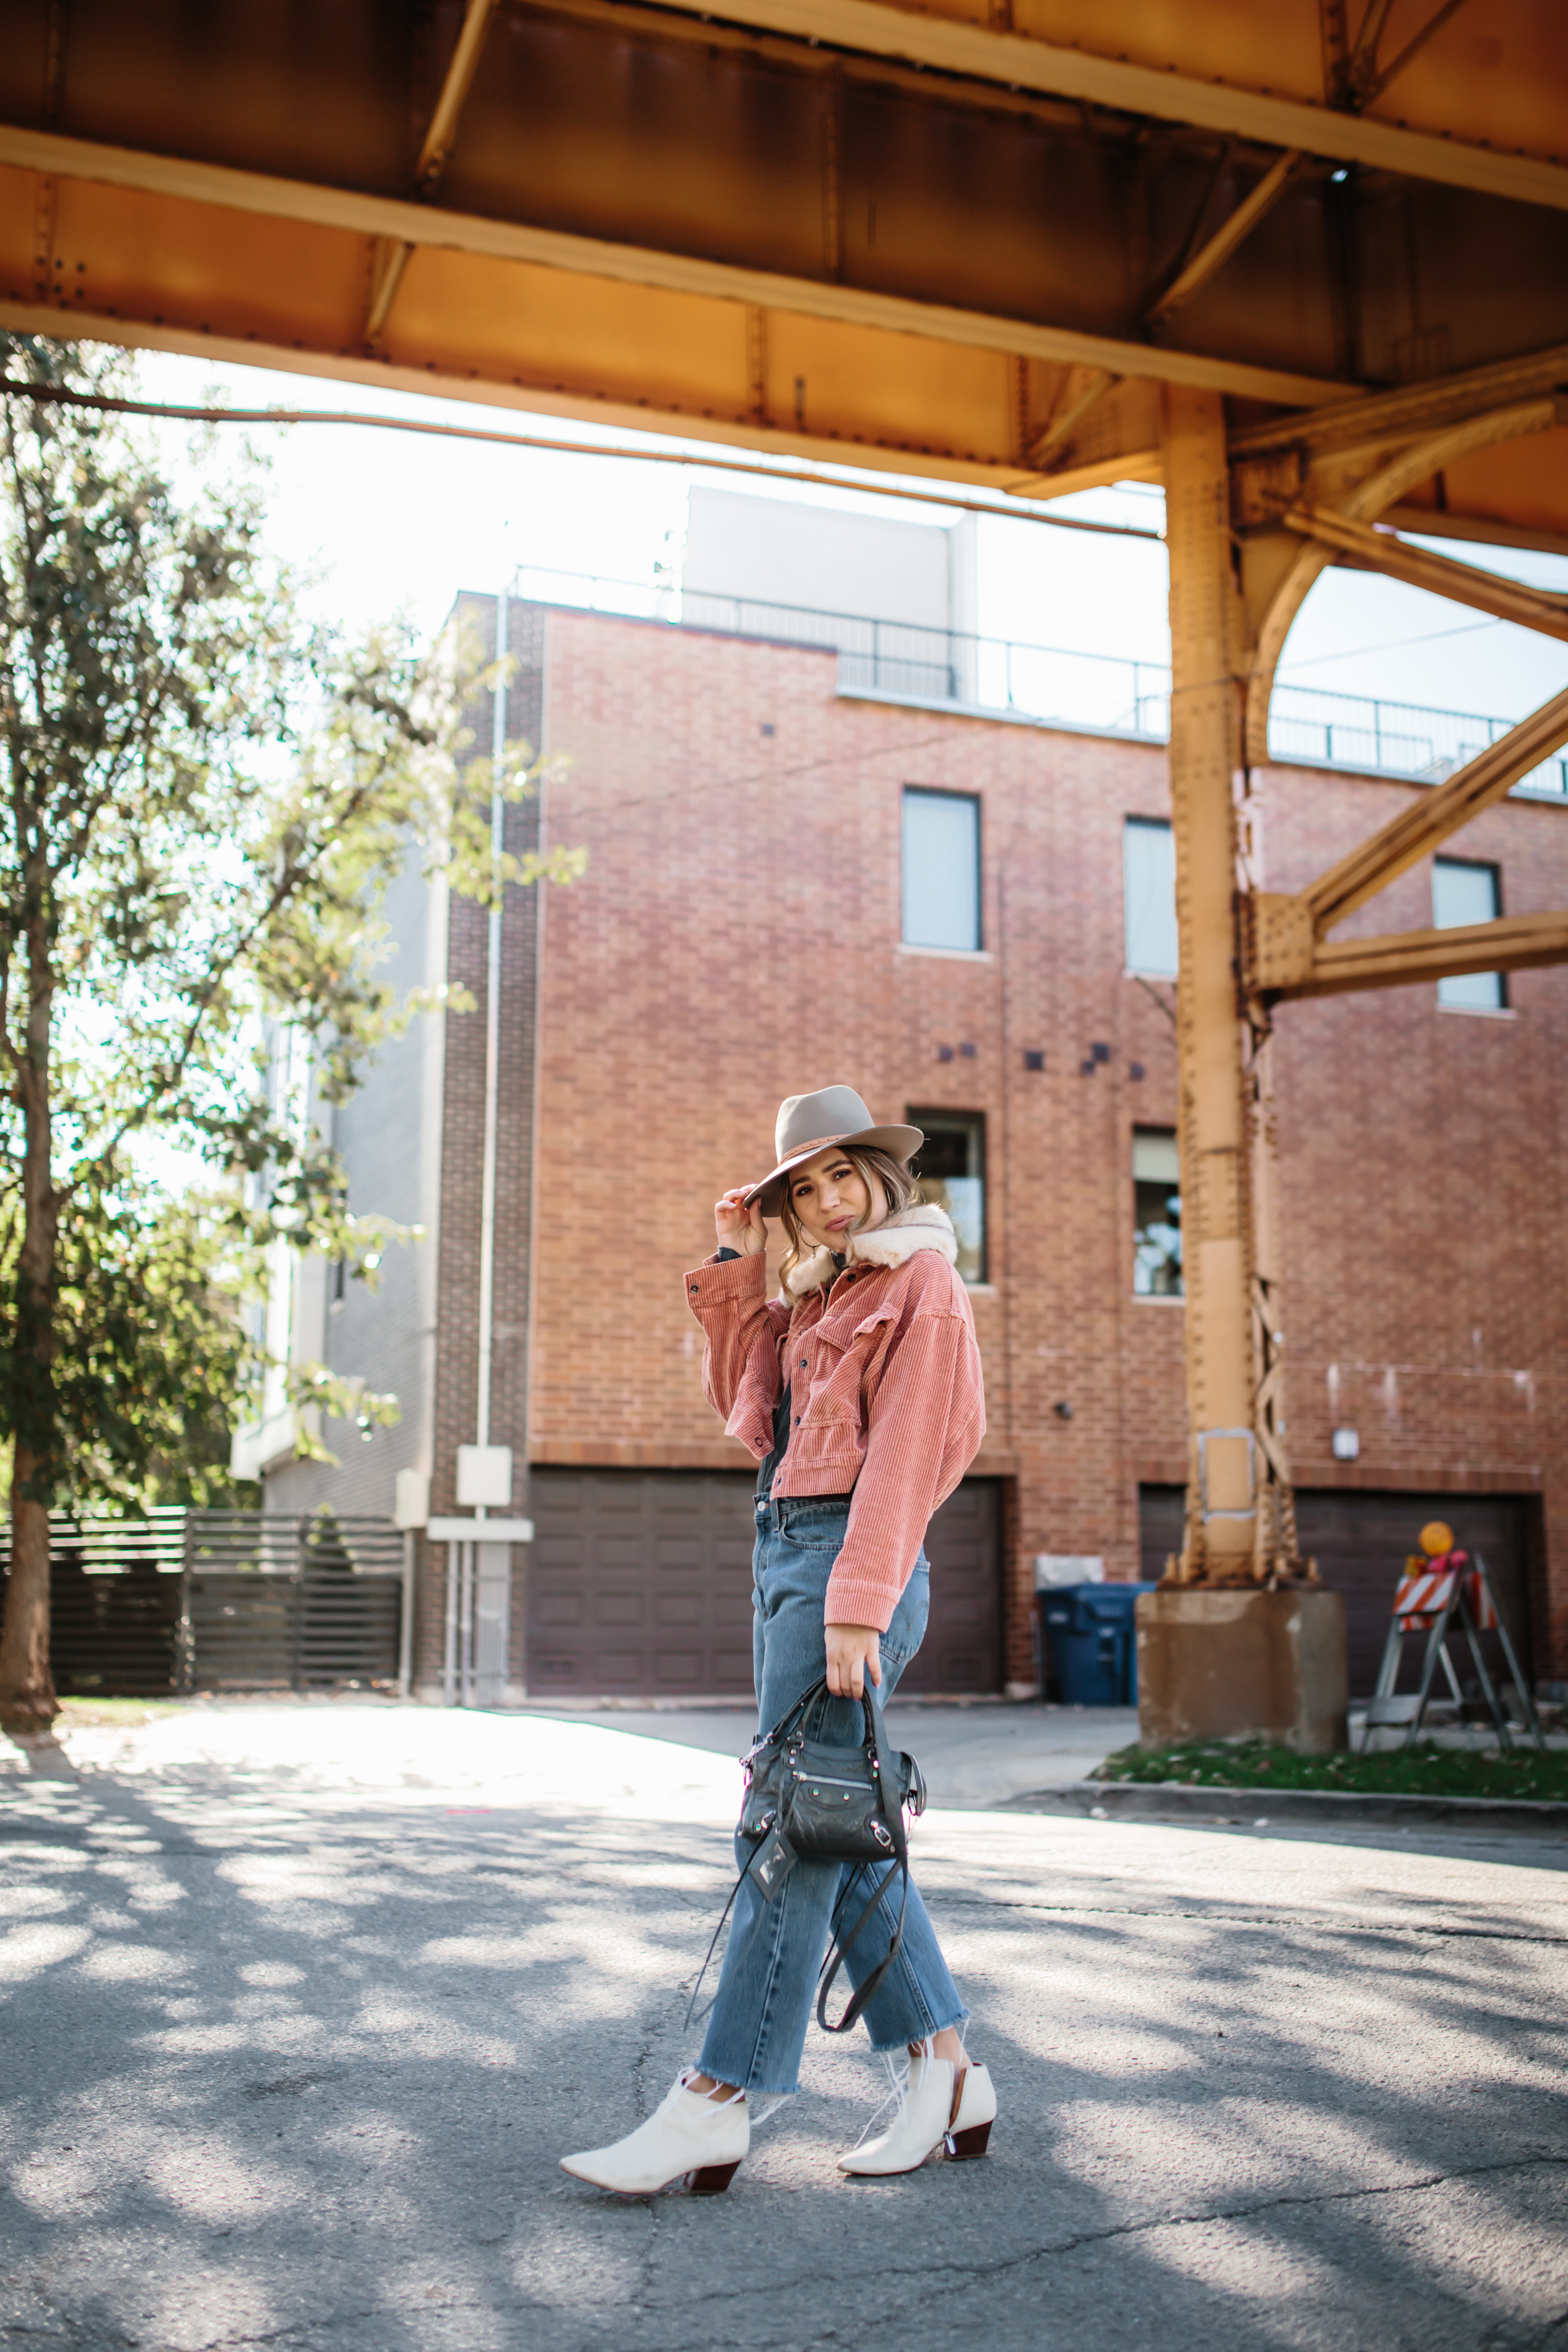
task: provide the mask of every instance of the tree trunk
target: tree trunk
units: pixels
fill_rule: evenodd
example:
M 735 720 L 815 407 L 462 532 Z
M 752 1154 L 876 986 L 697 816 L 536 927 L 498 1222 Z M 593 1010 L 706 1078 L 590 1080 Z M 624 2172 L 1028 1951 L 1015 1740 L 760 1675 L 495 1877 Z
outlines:
M 27 1497 L 22 1490 L 37 1480 L 37 1461 L 18 1442 L 15 1453 L 12 1510 L 12 1557 L 0 1649 L 0 1728 L 14 1738 L 25 1740 L 45 1736 L 59 1710 L 50 1670 L 50 1564 L 48 1508 L 47 1503 Z
M 28 927 L 29 997 L 26 1044 L 16 1078 L 26 1123 L 23 1175 L 24 1229 L 16 1285 L 13 1342 L 16 1350 L 11 1570 L 0 1640 L 0 1729 L 14 1738 L 29 1741 L 46 1736 L 59 1710 L 50 1668 L 49 1506 L 54 1497 L 57 1439 L 53 1383 L 54 1321 L 59 1201 L 52 1181 L 51 1024 L 54 981 L 49 930 L 40 914 Z

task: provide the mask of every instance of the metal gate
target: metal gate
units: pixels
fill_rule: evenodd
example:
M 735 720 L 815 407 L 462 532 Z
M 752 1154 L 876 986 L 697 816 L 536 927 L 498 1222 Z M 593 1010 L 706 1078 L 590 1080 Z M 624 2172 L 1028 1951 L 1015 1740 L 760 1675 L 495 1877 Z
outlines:
M 51 1526 L 51 1647 L 57 1689 L 64 1696 L 158 1696 L 185 1693 L 407 1685 L 407 1549 L 401 1531 L 382 1517 L 292 1517 L 176 1507 L 156 1510 L 139 1519 L 53 1516 Z M 0 1573 L 8 1568 L 9 1533 L 0 1537 Z

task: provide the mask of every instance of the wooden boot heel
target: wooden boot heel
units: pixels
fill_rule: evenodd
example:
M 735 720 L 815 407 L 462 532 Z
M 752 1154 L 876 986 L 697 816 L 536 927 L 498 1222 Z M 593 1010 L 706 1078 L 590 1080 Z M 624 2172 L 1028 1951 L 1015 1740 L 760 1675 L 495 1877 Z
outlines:
M 943 2142 L 945 2156 L 951 2160 L 974 2159 L 985 2155 L 996 2110 L 995 2095 L 986 2069 L 977 2063 L 966 2067 L 956 2077 L 947 2132 Z
M 691 2175 L 689 2193 L 695 2196 L 710 2196 L 722 2193 L 727 2188 L 739 2168 L 739 2161 L 731 2164 L 705 2167 L 697 2170 Z

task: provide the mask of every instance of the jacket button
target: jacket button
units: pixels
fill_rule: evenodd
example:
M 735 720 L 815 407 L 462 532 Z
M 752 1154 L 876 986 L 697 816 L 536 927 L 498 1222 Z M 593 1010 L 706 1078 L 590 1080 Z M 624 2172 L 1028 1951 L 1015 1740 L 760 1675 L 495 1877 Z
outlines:
M 693 1283 L 689 1286 L 692 1295 L 698 1295 L 699 1291 L 699 1284 Z

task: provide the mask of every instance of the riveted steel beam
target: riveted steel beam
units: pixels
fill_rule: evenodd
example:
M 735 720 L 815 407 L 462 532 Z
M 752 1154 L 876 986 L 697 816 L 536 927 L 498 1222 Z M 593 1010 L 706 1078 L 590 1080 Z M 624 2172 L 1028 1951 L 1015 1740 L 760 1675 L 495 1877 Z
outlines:
M 423 195 L 432 196 L 440 184 L 456 135 L 462 107 L 476 73 L 495 0 L 468 0 L 468 9 L 416 167 L 416 184 Z M 378 238 L 364 331 L 366 342 L 374 341 L 385 322 L 414 247 L 409 243 Z
M 730 264 L 654 246 L 632 245 L 381 195 L 0 125 L 0 164 L 184 199 L 191 203 L 335 228 L 428 248 L 527 263 L 571 274 L 731 301 L 847 325 L 868 327 L 1007 354 L 1102 368 L 1114 374 L 1195 385 L 1268 402 L 1310 403 L 1344 397 L 1350 387 L 1323 379 L 913 299 L 860 287 Z
M 1191 299 L 1217 272 L 1283 194 L 1301 160 L 1299 151 L 1289 150 L 1280 155 L 1254 188 L 1203 245 L 1146 312 L 1146 323 L 1152 325 L 1168 316 Z
M 1362 988 L 1407 988 L 1417 981 L 1449 981 L 1469 971 L 1531 971 L 1546 964 L 1568 964 L 1568 911 L 1540 915 L 1501 915 L 1493 922 L 1464 922 L 1444 931 L 1390 931 L 1372 939 L 1320 940 L 1304 971 L 1260 958 L 1255 970 L 1258 984 L 1275 997 L 1342 997 Z
M 1531 204 L 1568 208 L 1568 171 L 1560 164 L 1479 147 L 1346 112 L 1177 74 L 1008 31 L 860 0 L 725 0 L 724 20 L 857 53 L 901 60 L 1017 89 L 1069 97 L 1095 106 L 1226 133 Z M 666 0 L 668 5 L 699 16 L 718 13 L 699 0 Z
M 1368 567 L 1414 586 L 1561 639 L 1568 640 L 1568 596 L 1536 589 L 1406 543 L 1394 533 L 1365 525 L 1325 509 L 1298 503 L 1283 518 L 1286 527 Z
M 1438 377 L 1420 385 L 1336 402 L 1331 410 L 1270 419 L 1231 431 L 1227 446 L 1232 458 L 1247 458 L 1299 446 L 1309 452 L 1388 446 L 1437 432 L 1483 414 L 1500 412 L 1533 398 L 1550 397 L 1556 387 L 1568 383 L 1568 344 L 1557 344 L 1503 362 Z

